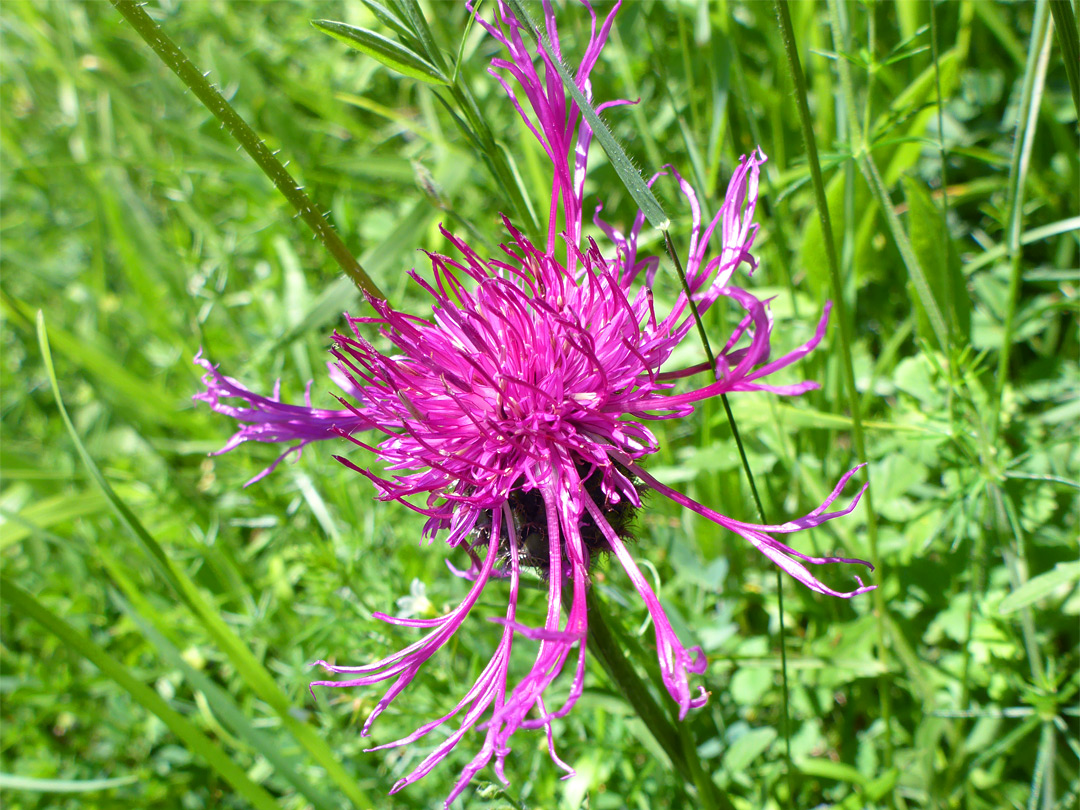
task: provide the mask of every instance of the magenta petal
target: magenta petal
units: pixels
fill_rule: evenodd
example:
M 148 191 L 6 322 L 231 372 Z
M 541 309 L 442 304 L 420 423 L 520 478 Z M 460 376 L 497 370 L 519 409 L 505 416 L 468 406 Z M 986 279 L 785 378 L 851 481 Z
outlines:
M 306 406 L 289 405 L 280 401 L 279 385 L 275 385 L 273 397 L 266 397 L 255 394 L 237 381 L 221 374 L 217 367 L 204 358 L 200 349 L 193 361 L 205 370 L 203 381 L 205 390 L 194 395 L 193 400 L 207 403 L 214 411 L 233 418 L 240 424 L 240 428 L 216 454 L 226 453 L 246 441 L 277 443 L 296 442 L 270 465 L 247 482 L 245 486 L 252 484 L 274 471 L 280 462 L 292 453 L 298 455 L 306 445 L 313 442 L 336 438 L 367 428 L 369 424 L 365 418 L 347 410 L 342 411 L 311 408 L 310 402 L 310 382 L 305 394 Z
M 535 640 L 558 642 L 564 644 L 573 644 L 583 639 L 585 633 L 584 629 L 572 631 L 550 630 L 546 628 L 536 628 L 506 619 L 498 617 L 489 617 L 488 621 L 508 627 L 524 637 Z
M 786 572 L 811 589 L 824 594 L 841 597 L 849 597 L 872 590 L 877 586 L 866 586 L 856 577 L 859 587 L 851 592 L 841 592 L 830 589 L 813 576 L 798 560 L 791 559 L 792 555 L 811 564 L 823 564 L 835 562 L 861 564 L 873 571 L 873 566 L 867 561 L 837 557 L 814 558 L 804 555 L 768 536 L 768 532 L 789 533 L 813 527 L 832 519 L 849 514 L 856 506 L 867 485 L 864 485 L 845 509 L 825 514 L 824 510 L 838 497 L 842 488 L 862 464 L 846 473 L 823 504 L 812 512 L 802 518 L 779 525 L 757 525 L 734 520 L 704 506 L 662 484 L 634 463 L 626 465 L 648 485 L 681 505 L 745 538 Z

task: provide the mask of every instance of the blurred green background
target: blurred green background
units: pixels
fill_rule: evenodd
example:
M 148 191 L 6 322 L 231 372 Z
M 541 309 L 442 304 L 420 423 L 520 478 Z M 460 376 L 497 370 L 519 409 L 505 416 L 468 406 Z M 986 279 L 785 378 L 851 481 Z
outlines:
M 386 791 L 436 743 L 365 755 L 359 729 L 382 689 L 307 693 L 314 658 L 364 664 L 410 643 L 414 635 L 371 618 L 424 585 L 422 608 L 439 613 L 462 597 L 466 584 L 446 574 L 443 545 L 421 546 L 417 515 L 373 500 L 373 488 L 316 445 L 258 485 L 242 487 L 278 450 L 254 444 L 212 459 L 233 426 L 189 400 L 200 387 L 192 357 L 200 346 L 228 372 L 265 393 L 280 378 L 284 397 L 299 400 L 310 378 L 315 404 L 332 407 L 325 352 L 342 310 L 363 311 L 355 290 L 259 170 L 107 2 L 0 4 L 2 407 L 0 526 L 3 572 L 0 798 L 8 808 L 437 807 L 479 743 L 474 733 L 427 779 L 390 798 Z M 871 556 L 868 524 L 876 522 L 880 599 L 831 600 L 784 580 L 791 728 L 782 721 L 777 585 L 772 565 L 740 539 L 653 496 L 639 520 L 635 556 L 650 563 L 680 637 L 707 650 L 710 703 L 685 721 L 702 763 L 738 807 L 1071 808 L 1078 802 L 1078 579 L 1078 121 L 1063 54 L 1077 34 L 1047 28 L 1047 3 L 797 3 L 791 6 L 855 337 L 850 344 L 866 427 L 874 507 L 794 539 L 801 550 Z M 424 315 L 428 305 L 404 272 L 428 267 L 418 248 L 444 249 L 440 221 L 489 254 L 504 237 L 498 218 L 509 199 L 428 85 L 402 76 L 314 30 L 311 19 L 343 20 L 394 36 L 360 3 L 170 1 L 145 7 L 284 161 L 396 306 Z M 778 350 L 804 342 L 832 292 L 791 79 L 772 3 L 628 2 L 592 80 L 596 99 L 641 98 L 605 116 L 646 175 L 671 162 L 715 211 L 735 160 L 759 142 L 770 158 L 758 211 L 760 268 L 745 286 L 774 300 Z M 560 754 L 578 773 L 562 783 L 540 732 L 516 734 L 504 792 L 484 770 L 467 807 L 693 807 L 696 801 L 619 691 L 591 661 L 582 702 L 557 728 Z M 731 401 L 772 521 L 808 512 L 855 460 L 835 321 L 826 342 L 788 377 L 818 379 L 823 389 L 795 400 L 735 395 Z M 725 417 L 716 405 L 656 428 L 664 449 L 649 468 L 657 477 L 730 516 L 756 519 Z M 544 157 L 485 68 L 497 49 L 458 3 L 421 3 L 446 58 L 462 53 L 461 75 L 541 213 L 550 187 Z M 386 742 L 449 710 L 491 655 L 504 583 L 493 583 L 475 615 L 375 726 L 372 743 Z M 135 520 L 118 515 L 78 454 L 57 407 L 34 329 L 42 311 L 60 388 L 84 447 Z M 651 645 L 643 606 L 617 566 L 603 565 L 594 580 L 626 632 Z M 939 298 L 955 279 L 948 350 L 935 342 L 908 278 L 914 260 Z M 636 211 L 618 177 L 595 145 L 588 197 L 603 199 L 608 220 L 628 225 Z M 573 2 L 557 12 L 568 62 L 586 39 L 588 14 Z M 688 211 L 671 183 L 657 185 L 678 245 L 688 243 Z M 881 177 L 893 221 L 866 177 L 867 153 Z M 542 616 L 543 593 L 529 592 L 522 621 Z M 718 307 L 706 321 L 719 340 L 732 317 Z M 656 296 L 670 302 L 678 283 L 661 271 Z M 842 569 L 825 573 L 833 587 L 851 587 Z M 645 251 L 663 253 L 656 233 L 645 233 Z M 681 360 L 701 359 L 689 340 Z

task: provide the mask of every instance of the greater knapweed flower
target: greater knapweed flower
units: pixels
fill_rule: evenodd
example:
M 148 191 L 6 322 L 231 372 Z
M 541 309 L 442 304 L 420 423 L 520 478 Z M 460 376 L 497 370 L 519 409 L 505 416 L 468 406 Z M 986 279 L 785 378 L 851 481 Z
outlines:
M 438 618 L 378 616 L 386 622 L 427 631 L 417 642 L 382 660 L 353 668 L 318 661 L 328 671 L 348 677 L 312 685 L 350 687 L 392 682 L 362 731 L 411 683 L 421 667 L 457 632 L 492 579 L 507 578 L 508 602 L 500 641 L 489 664 L 452 710 L 383 748 L 411 744 L 456 717 L 459 723 L 392 792 L 428 774 L 473 727 L 483 731 L 484 741 L 447 798 L 447 806 L 491 759 L 501 780 L 511 735 L 520 728 L 545 729 L 552 760 L 569 772 L 556 753 L 551 721 L 568 713 L 582 692 L 588 619 L 586 601 L 591 563 L 600 553 L 614 556 L 645 604 L 652 619 L 662 678 L 682 717 L 708 699 L 703 687 L 690 681 L 706 669 L 702 650 L 685 648 L 626 545 L 627 524 L 644 488 L 652 489 L 739 535 L 805 585 L 824 594 L 847 597 L 870 589 L 866 585 L 844 594 L 821 583 L 805 564 L 863 561 L 807 556 L 776 539 L 851 512 L 863 490 L 842 510 L 826 512 L 856 470 L 844 475 L 823 505 L 801 519 L 761 526 L 727 517 L 660 483 L 641 463 L 658 447 L 646 421 L 687 416 L 698 402 L 725 393 L 764 391 L 793 396 L 818 386 L 812 382 L 773 386 L 764 380 L 815 348 L 825 333 L 828 307 L 809 342 L 776 360 L 771 357 L 772 320 L 766 303 L 730 283 L 740 265 L 757 266 L 750 252 L 758 227 L 752 222 L 763 155 L 760 149 L 740 159 L 718 214 L 705 224 L 692 187 L 669 168 L 690 207 L 692 223 L 686 269 L 690 300 L 682 293 L 667 314 L 657 314 L 651 289 L 659 258 L 638 256 L 641 215 L 625 235 L 593 214 L 595 226 L 613 242 L 613 253 L 582 237 L 583 191 L 591 133 L 544 54 L 526 46 L 521 23 L 499 2 L 493 20 L 480 23 L 510 54 L 492 61 L 491 70 L 550 157 L 553 179 L 546 245 L 537 247 L 504 218 L 508 239 L 499 256 L 484 259 L 455 234 L 441 230 L 455 254 L 430 253 L 432 277 L 410 274 L 433 300 L 430 318 L 416 317 L 369 296 L 375 316 L 347 317 L 348 329 L 333 335 L 331 377 L 343 391 L 340 411 L 297 406 L 257 395 L 200 357 L 206 390 L 195 396 L 243 425 L 221 452 L 249 440 L 293 444 L 281 458 L 317 440 L 344 439 L 383 461 L 390 475 L 377 475 L 347 457 L 335 458 L 373 482 L 381 500 L 396 500 L 426 516 L 425 537 L 445 534 L 447 544 L 468 556 L 469 593 L 454 610 Z M 665 363 L 694 327 L 691 301 L 703 313 L 724 297 L 745 312 L 716 357 L 716 365 L 666 370 Z M 546 582 L 548 610 L 542 627 L 527 626 L 517 618 L 518 594 L 523 569 L 535 570 Z M 618 5 L 597 28 L 596 16 L 575 80 L 586 97 L 591 97 L 590 75 L 608 36 Z M 531 671 L 516 684 L 507 681 L 516 636 L 539 642 Z M 544 695 L 574 655 L 569 695 L 561 705 L 549 705 Z M 552 7 L 544 2 L 546 30 L 556 54 L 562 56 Z M 382 353 L 365 337 L 376 332 L 394 346 L 393 354 Z M 677 381 L 704 374 L 703 383 L 683 389 Z

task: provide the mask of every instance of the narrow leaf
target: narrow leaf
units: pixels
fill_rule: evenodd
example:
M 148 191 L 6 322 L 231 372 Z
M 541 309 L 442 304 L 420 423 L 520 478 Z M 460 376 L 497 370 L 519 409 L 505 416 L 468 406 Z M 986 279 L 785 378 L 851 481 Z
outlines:
M 109 390 L 115 402 L 137 414 L 140 419 L 164 427 L 174 427 L 179 423 L 192 422 L 192 412 L 182 410 L 179 398 L 172 396 L 144 375 L 138 375 L 116 359 L 116 354 L 92 341 L 59 328 L 53 328 L 52 338 L 60 353 L 90 373 L 101 387 Z M 0 292 L 0 312 L 17 326 L 32 334 L 34 329 L 32 309 L 22 302 Z
M 852 428 L 852 420 L 850 416 L 822 411 L 809 407 L 784 405 L 776 405 L 777 414 L 781 416 L 785 425 L 792 427 L 847 430 Z M 935 430 L 932 425 L 922 424 L 907 424 L 898 422 L 878 421 L 862 421 L 864 429 L 892 433 L 913 433 L 930 438 L 943 438 L 947 435 L 942 430 Z M 740 419 L 750 424 L 769 424 L 773 417 L 768 411 L 745 408 L 739 411 Z
M 948 328 L 954 339 L 954 344 L 962 348 L 966 344 L 970 329 L 970 299 L 965 286 L 958 252 L 949 232 L 944 215 L 923 185 L 906 175 L 902 180 L 908 208 L 908 223 L 912 248 L 926 274 L 932 295 L 946 319 Z M 934 336 L 925 309 L 915 295 L 919 332 L 929 342 Z
M 859 771 L 851 765 L 841 762 L 835 762 L 829 759 L 823 758 L 806 757 L 798 760 L 796 764 L 800 772 L 808 776 L 832 780 L 862 786 L 867 783 L 867 778 Z
M 764 727 L 751 730 L 737 738 L 724 753 L 722 761 L 723 768 L 730 773 L 738 773 L 743 771 L 760 758 L 776 739 L 778 734 L 772 727 Z
M 96 513 L 107 508 L 108 502 L 97 492 L 72 494 L 66 493 L 50 497 L 31 504 L 19 512 L 14 521 L 7 519 L 0 525 L 0 551 L 20 541 L 33 533 L 34 528 L 47 528 L 66 521 Z
M 865 150 L 858 158 L 858 163 L 885 216 L 886 222 L 909 275 L 910 284 L 916 293 L 915 299 L 922 307 L 933 335 L 939 347 L 946 351 L 950 345 L 949 334 L 941 308 L 934 297 L 926 271 L 912 247 L 911 241 L 894 209 L 888 190 L 870 152 Z
M 1080 40 L 1076 18 L 1070 0 L 1050 0 L 1050 8 L 1054 21 L 1056 34 L 1062 53 L 1076 113 L 1080 117 Z
M 259 810 L 277 810 L 278 804 L 263 788 L 251 780 L 223 749 L 208 738 L 192 723 L 169 706 L 158 694 L 138 680 L 103 649 L 39 603 L 33 596 L 8 579 L 0 576 L 0 600 L 8 603 L 15 612 L 38 623 L 58 638 L 69 648 L 94 664 L 105 675 L 114 681 L 137 702 L 160 719 L 183 743 L 188 750 L 202 759 L 252 805 Z
M 1063 585 L 1080 582 L 1080 562 L 1059 562 L 1054 569 L 1033 577 L 1016 590 L 1003 599 L 999 607 L 999 612 L 1003 615 L 1007 615 L 1032 604 L 1044 598 Z
M 449 85 L 449 81 L 438 68 L 419 55 L 398 43 L 370 30 L 352 26 L 345 23 L 325 20 L 316 20 L 311 24 L 319 30 L 370 56 L 386 66 L 402 74 L 427 83 L 441 85 Z
M 421 43 L 426 58 L 445 73 L 446 63 L 416 0 L 391 0 L 399 15 L 412 30 Z
M 382 22 L 397 33 L 404 42 L 415 49 L 420 43 L 414 31 L 407 25 L 392 11 L 373 0 L 361 0 L 368 9 Z

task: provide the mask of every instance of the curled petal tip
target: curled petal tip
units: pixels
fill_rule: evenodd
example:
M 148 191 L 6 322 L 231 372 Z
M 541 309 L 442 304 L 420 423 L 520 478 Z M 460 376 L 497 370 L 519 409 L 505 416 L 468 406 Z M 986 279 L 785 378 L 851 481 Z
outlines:
M 878 586 L 875 584 L 869 585 L 865 585 L 860 577 L 856 575 L 854 577 L 859 587 L 849 592 L 833 592 L 833 595 L 842 598 L 849 599 L 862 594 L 875 590 Z

